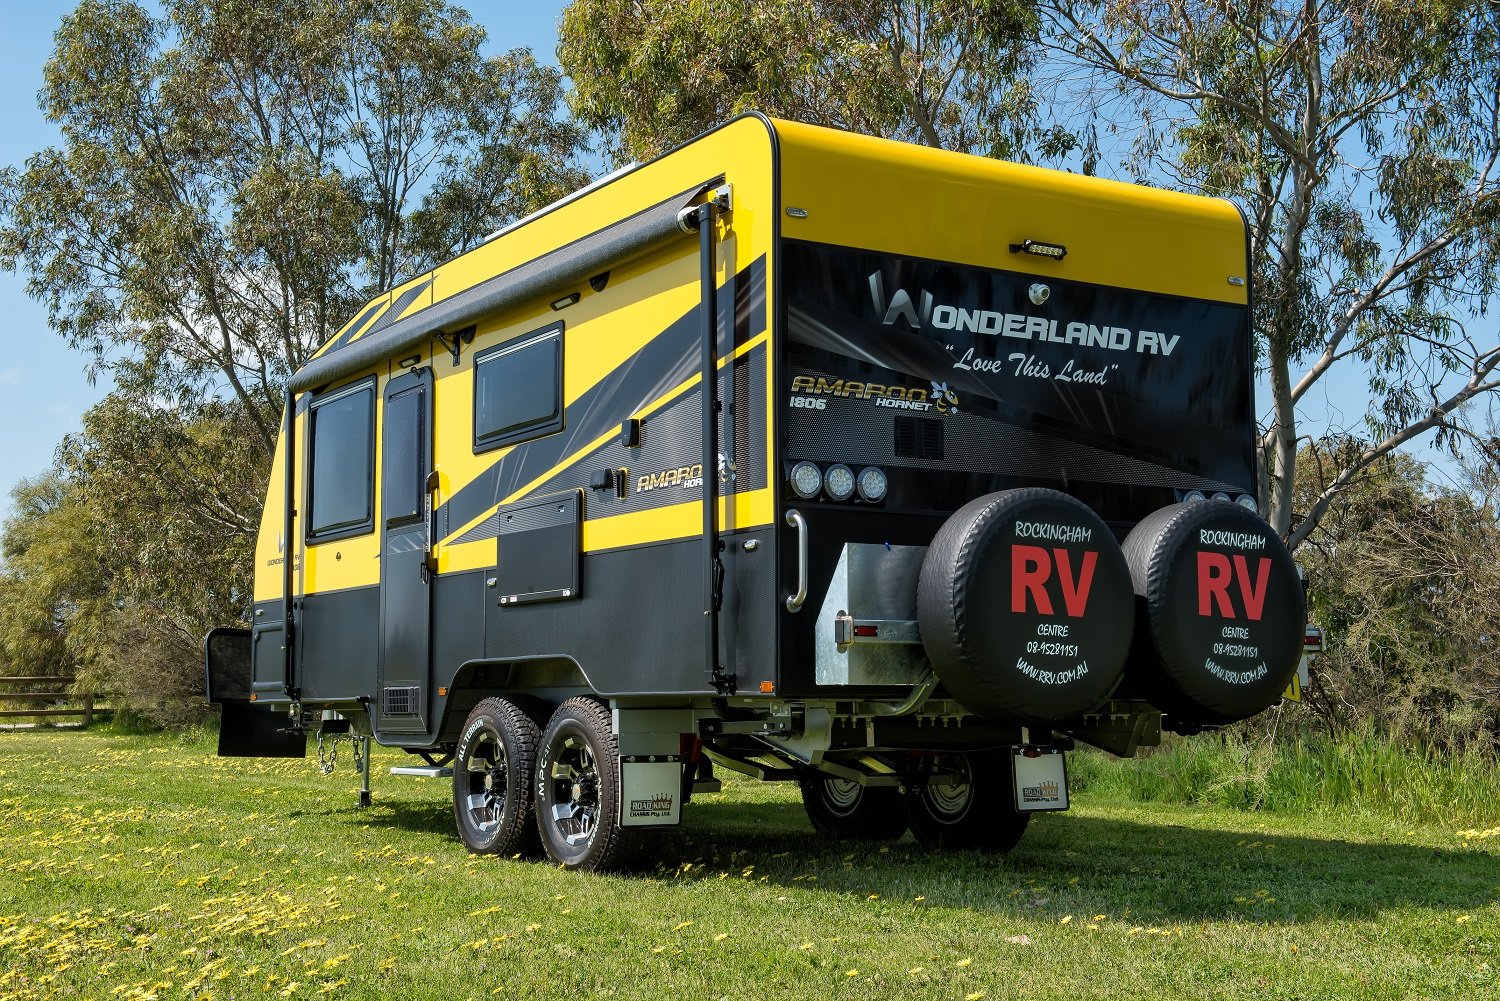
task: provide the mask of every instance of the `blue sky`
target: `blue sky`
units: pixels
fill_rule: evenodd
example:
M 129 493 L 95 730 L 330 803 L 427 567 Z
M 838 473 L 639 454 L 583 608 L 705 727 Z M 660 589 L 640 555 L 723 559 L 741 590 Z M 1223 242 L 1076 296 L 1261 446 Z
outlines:
M 0 272 L 0 421 L 0 516 L 9 515 L 11 490 L 18 480 L 45 471 L 62 436 L 78 430 L 81 415 L 108 391 L 107 378 L 91 386 L 86 378 L 89 357 L 71 349 L 47 327 L 45 307 L 24 295 L 24 277 Z M 52 50 L 52 36 L 61 19 L 76 3 L 39 2 L 26 4 L 7 3 L 0 17 L 0 164 L 20 166 L 33 152 L 58 142 L 58 134 L 38 107 L 36 97 L 42 83 L 42 67 Z M 476 20 L 489 30 L 491 49 L 530 46 L 544 61 L 555 62 L 556 25 L 566 0 L 529 0 L 523 3 L 480 1 L 467 4 Z
M 45 471 L 62 436 L 78 429 L 81 414 L 108 391 L 107 380 L 91 386 L 86 377 L 89 358 L 68 348 L 47 326 L 44 307 L 24 295 L 24 278 L 0 272 L 0 467 L 0 517 L 10 513 L 9 492 L 18 480 Z M 21 165 L 30 154 L 57 141 L 57 134 L 37 106 L 36 95 L 42 81 L 42 67 L 52 48 L 52 34 L 62 16 L 75 5 L 71 1 L 6 5 L 0 23 L 0 164 Z M 566 0 L 532 0 L 522 3 L 477 0 L 468 4 L 476 20 L 489 30 L 492 49 L 530 46 L 542 59 L 555 62 L 556 25 Z M 1358 371 L 1334 371 L 1303 401 L 1303 434 L 1316 433 L 1328 426 L 1356 428 L 1364 411 L 1364 396 Z M 1267 417 L 1268 396 L 1261 386 L 1258 412 Z M 1443 483 L 1451 466 L 1441 463 L 1433 478 Z M 1428 461 L 1439 458 L 1424 444 L 1415 451 Z

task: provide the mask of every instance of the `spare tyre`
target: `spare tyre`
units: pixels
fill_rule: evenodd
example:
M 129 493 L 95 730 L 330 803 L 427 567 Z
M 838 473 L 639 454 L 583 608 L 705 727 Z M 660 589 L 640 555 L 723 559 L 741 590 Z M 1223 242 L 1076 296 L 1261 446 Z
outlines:
M 1265 520 L 1247 509 L 1223 500 L 1181 503 L 1158 510 L 1140 522 L 1126 538 L 1123 548 L 1145 621 L 1138 629 L 1139 656 L 1131 661 L 1133 683 L 1138 665 L 1151 702 L 1171 716 L 1192 723 L 1217 724 L 1245 719 L 1276 703 L 1296 668 L 1304 645 L 1305 605 L 1297 569 L 1287 548 Z
M 1118 684 L 1130 645 L 1134 616 L 1134 600 L 1127 567 L 1112 532 L 1091 509 L 1068 495 L 1044 488 L 1020 488 L 982 496 L 955 512 L 942 526 L 926 554 L 919 576 L 917 609 L 921 640 L 933 667 L 951 695 L 976 714 L 998 720 L 1047 723 L 1075 716 L 1101 704 Z

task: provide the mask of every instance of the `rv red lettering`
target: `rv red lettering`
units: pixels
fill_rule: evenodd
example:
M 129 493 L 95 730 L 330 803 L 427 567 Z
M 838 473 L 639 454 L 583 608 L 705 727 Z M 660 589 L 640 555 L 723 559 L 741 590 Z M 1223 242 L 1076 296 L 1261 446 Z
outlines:
M 1259 558 L 1255 585 L 1250 585 L 1248 561 L 1245 556 L 1236 554 L 1233 558 L 1236 577 L 1244 601 L 1247 618 L 1253 621 L 1260 621 L 1264 608 L 1272 561 L 1266 557 Z
M 1082 563 L 1078 578 L 1074 578 L 1068 551 L 1064 549 L 1054 549 L 1058 570 L 1058 578 L 1061 588 L 1065 607 L 1069 616 L 1077 618 L 1082 616 L 1086 608 L 1098 555 L 1096 551 L 1084 551 L 1082 558 Z
M 1228 590 L 1231 579 L 1230 559 L 1223 554 L 1201 551 L 1197 554 L 1198 576 L 1198 615 L 1203 616 L 1214 615 L 1213 606 L 1217 604 L 1218 612 L 1222 617 L 1231 619 L 1235 617 Z
M 1051 600 L 1044 586 L 1051 574 L 1051 560 L 1046 550 L 1040 547 L 1025 545 L 1012 545 L 1012 612 L 1024 614 L 1027 610 L 1026 594 L 1030 594 L 1038 612 L 1044 615 L 1053 615 Z

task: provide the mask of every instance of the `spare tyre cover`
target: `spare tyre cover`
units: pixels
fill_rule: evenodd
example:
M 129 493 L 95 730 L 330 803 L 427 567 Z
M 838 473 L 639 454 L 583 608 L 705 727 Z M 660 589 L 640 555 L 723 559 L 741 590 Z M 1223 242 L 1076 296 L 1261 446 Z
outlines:
M 974 713 L 994 719 L 1027 722 L 1051 722 L 1072 717 L 1100 705 L 1118 685 L 1130 644 L 1134 618 L 1134 599 L 1124 558 L 1111 531 L 1091 509 L 1068 495 L 1042 488 L 1022 488 L 986 495 L 964 506 L 945 522 L 927 552 L 918 580 L 918 620 L 923 647 L 949 693 Z
M 1143 598 L 1145 624 L 1138 639 L 1160 677 L 1142 679 L 1155 689 L 1152 701 L 1169 714 L 1197 723 L 1225 723 L 1247 718 L 1276 703 L 1297 666 L 1303 646 L 1305 608 L 1300 579 L 1289 551 L 1264 518 L 1235 504 L 1222 500 L 1181 503 L 1155 511 L 1135 527 L 1122 545 L 1136 593 Z

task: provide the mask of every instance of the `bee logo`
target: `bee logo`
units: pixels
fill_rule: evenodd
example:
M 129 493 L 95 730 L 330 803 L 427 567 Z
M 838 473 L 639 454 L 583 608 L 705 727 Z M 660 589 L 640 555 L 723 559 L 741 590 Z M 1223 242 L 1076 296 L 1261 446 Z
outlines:
M 931 392 L 928 400 L 939 414 L 955 414 L 959 412 L 959 401 L 956 393 L 948 388 L 946 382 L 931 381 Z

